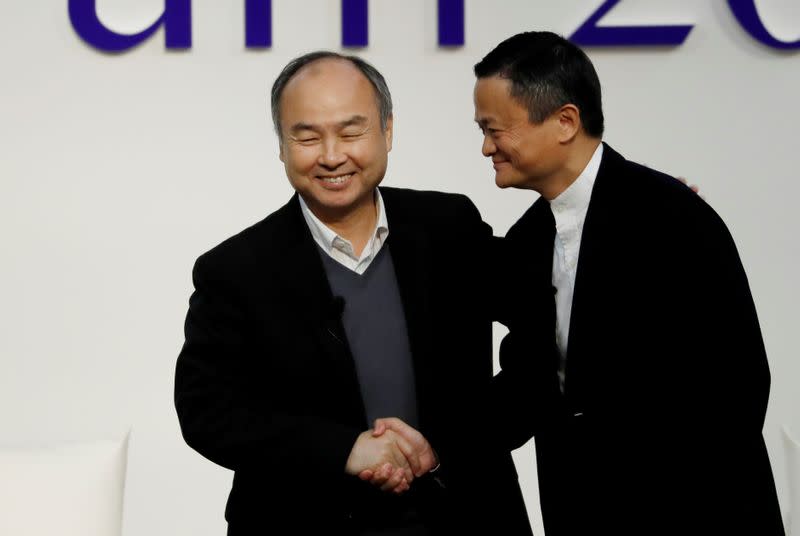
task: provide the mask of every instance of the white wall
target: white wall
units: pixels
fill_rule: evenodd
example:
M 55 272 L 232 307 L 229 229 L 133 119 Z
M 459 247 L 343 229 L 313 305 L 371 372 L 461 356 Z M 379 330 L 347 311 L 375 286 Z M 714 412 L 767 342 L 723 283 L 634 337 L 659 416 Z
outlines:
M 172 404 L 174 362 L 182 341 L 182 322 L 191 288 L 190 271 L 195 256 L 282 205 L 290 196 L 268 117 L 266 92 L 283 64 L 303 51 L 339 47 L 339 2 L 332 0 L 273 0 L 273 49 L 258 52 L 244 49 L 243 1 L 194 0 L 194 48 L 184 52 L 166 52 L 161 32 L 139 48 L 118 56 L 99 53 L 78 39 L 68 21 L 66 0 L 0 1 L 0 413 L 0 445 L 41 444 L 60 440 L 120 436 L 132 426 L 125 526 L 126 535 L 223 535 L 223 510 L 231 475 L 195 454 L 182 442 Z M 731 228 L 739 246 L 759 312 L 773 375 L 771 402 L 764 430 L 783 502 L 788 492 L 778 428 L 783 422 L 800 432 L 800 402 L 796 303 L 800 302 L 798 216 L 793 204 L 800 195 L 796 167 L 800 54 L 774 52 L 751 39 L 736 23 L 725 2 L 627 0 L 606 17 L 606 24 L 695 23 L 686 44 L 669 50 L 638 49 L 590 50 L 604 86 L 607 140 L 628 157 L 695 181 Z M 550 29 L 569 35 L 601 2 L 597 0 L 467 0 L 466 46 L 451 51 L 436 47 L 435 3 L 431 0 L 371 1 L 370 46 L 360 53 L 385 73 L 395 100 L 395 143 L 385 184 L 468 193 L 498 233 L 503 233 L 534 198 L 529 194 L 495 189 L 489 164 L 480 155 L 481 139 L 472 121 L 472 65 L 502 39 L 525 29 Z M 138 32 L 159 16 L 164 0 L 97 0 L 101 19 L 116 31 Z M 774 35 L 787 40 L 800 37 L 800 9 L 794 0 L 761 0 L 757 4 Z M 531 511 L 537 511 L 533 460 L 528 446 L 516 455 Z

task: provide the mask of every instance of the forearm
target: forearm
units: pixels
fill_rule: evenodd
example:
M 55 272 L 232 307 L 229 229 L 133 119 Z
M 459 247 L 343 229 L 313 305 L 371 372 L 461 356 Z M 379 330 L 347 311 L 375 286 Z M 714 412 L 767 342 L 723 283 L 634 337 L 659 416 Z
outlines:
M 351 448 L 361 430 L 320 417 L 305 415 L 295 415 L 269 407 L 265 399 L 245 396 L 230 385 L 218 385 L 218 379 L 209 378 L 204 382 L 195 378 L 190 382 L 181 380 L 180 366 L 176 382 L 175 401 L 182 432 L 187 443 L 205 457 L 218 464 L 233 470 L 252 469 L 281 469 L 294 468 L 298 471 L 319 475 L 338 475 L 342 473 Z

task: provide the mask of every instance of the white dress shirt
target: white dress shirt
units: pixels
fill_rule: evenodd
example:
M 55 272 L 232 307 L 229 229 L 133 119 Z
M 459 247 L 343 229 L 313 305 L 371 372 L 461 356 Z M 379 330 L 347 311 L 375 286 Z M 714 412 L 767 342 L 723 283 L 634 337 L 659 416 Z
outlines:
M 554 245 L 552 283 L 556 290 L 556 340 L 560 355 L 558 375 L 562 392 L 564 388 L 568 340 L 573 297 L 582 232 L 594 184 L 599 168 L 604 146 L 600 143 L 583 171 L 569 187 L 557 197 L 549 202 L 556 222 L 556 233 Z
M 379 189 L 376 188 L 375 193 L 376 210 L 378 215 L 375 229 L 359 257 L 355 256 L 354 249 L 351 242 L 340 236 L 317 218 L 311 211 L 300 195 L 299 199 L 303 216 L 315 241 L 321 249 L 333 259 L 349 269 L 359 274 L 363 274 L 381 249 L 389 234 L 388 223 L 384 206 Z

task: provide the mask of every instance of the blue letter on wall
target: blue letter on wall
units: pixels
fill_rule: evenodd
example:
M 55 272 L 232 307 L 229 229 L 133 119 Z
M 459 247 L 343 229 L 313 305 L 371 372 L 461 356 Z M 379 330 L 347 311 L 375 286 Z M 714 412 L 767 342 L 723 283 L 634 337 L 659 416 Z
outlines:
M 368 0 L 342 0 L 342 47 L 364 47 L 368 45 Z M 438 0 L 438 41 L 440 46 L 460 46 L 464 44 L 464 0 Z
M 781 41 L 773 37 L 765 27 L 762 22 L 757 12 L 755 5 L 754 0 L 728 0 L 728 3 L 733 13 L 739 22 L 750 35 L 757 40 L 766 45 L 773 48 L 786 50 L 793 49 L 800 49 L 800 40 L 792 42 Z
M 620 0 L 606 0 L 588 20 L 572 34 L 570 40 L 581 46 L 670 46 L 679 45 L 684 42 L 693 26 L 689 25 L 657 26 L 613 26 L 601 27 L 597 24 Z
M 150 37 L 163 24 L 165 31 L 166 48 L 191 48 L 191 0 L 165 0 L 165 8 L 163 14 L 149 27 L 140 33 L 132 35 L 119 34 L 108 29 L 101 23 L 96 12 L 95 0 L 69 0 L 68 5 L 70 19 L 74 29 L 82 39 L 91 45 L 99 49 L 110 52 L 121 52 L 129 49 L 141 43 Z
M 464 0 L 438 0 L 438 42 L 440 46 L 464 46 Z
M 245 13 L 245 39 L 246 47 L 251 48 L 271 47 L 272 43 L 272 39 L 271 0 L 246 0 Z
M 342 0 L 342 47 L 366 47 L 368 44 L 368 0 Z

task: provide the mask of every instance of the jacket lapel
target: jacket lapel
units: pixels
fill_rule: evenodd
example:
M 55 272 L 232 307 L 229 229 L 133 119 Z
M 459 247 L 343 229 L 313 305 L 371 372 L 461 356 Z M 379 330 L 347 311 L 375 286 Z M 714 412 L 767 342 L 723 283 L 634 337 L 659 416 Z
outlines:
M 604 152 L 592 192 L 591 198 L 583 229 L 571 312 L 565 388 L 568 404 L 572 413 L 583 413 L 587 403 L 587 385 L 592 381 L 591 374 L 587 369 L 586 356 L 597 341 L 592 340 L 591 332 L 592 318 L 598 308 L 602 309 L 607 292 L 606 286 L 610 284 L 605 274 L 605 267 L 613 264 L 613 260 L 609 262 L 608 257 L 616 255 L 608 240 L 614 235 L 614 215 L 613 204 L 615 175 L 619 173 L 620 165 L 624 158 L 604 143 Z
M 424 424 L 426 417 L 424 411 L 431 405 L 427 402 L 435 393 L 436 383 L 431 366 L 430 346 L 432 325 L 430 268 L 427 263 L 433 262 L 431 256 L 431 246 L 426 229 L 413 218 L 413 207 L 404 205 L 390 188 L 381 188 L 382 197 L 385 203 L 390 232 L 387 244 L 391 253 L 405 315 L 414 368 L 420 422 Z
M 303 217 L 296 193 L 289 202 L 276 215 L 280 220 L 277 227 L 281 229 L 280 238 L 274 251 L 268 252 L 265 247 L 260 253 L 264 258 L 263 266 L 272 266 L 282 298 L 282 302 L 288 305 L 287 310 L 297 310 L 297 319 L 308 326 L 307 332 L 320 349 L 320 359 L 328 362 L 331 370 L 336 377 L 330 379 L 342 386 L 341 390 L 365 416 L 359 388 L 355 366 L 347 341 L 341 319 L 342 308 L 334 299 L 317 246 Z
M 333 297 L 316 244 L 313 239 L 302 216 L 297 194 L 295 194 L 290 201 L 281 211 L 282 220 L 280 224 L 283 231 L 283 242 L 277 252 L 279 261 L 276 268 L 287 295 L 295 295 L 298 301 L 312 318 L 321 320 L 327 307 L 332 303 Z

